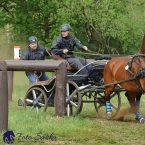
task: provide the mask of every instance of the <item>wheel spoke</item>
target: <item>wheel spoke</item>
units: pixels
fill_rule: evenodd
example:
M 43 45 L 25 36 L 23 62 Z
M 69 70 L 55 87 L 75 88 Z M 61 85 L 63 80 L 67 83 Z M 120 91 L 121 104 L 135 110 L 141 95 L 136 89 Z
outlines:
M 32 110 L 34 109 L 34 106 L 33 106 L 29 109 Z
M 66 94 L 68 97 L 70 93 L 69 92 L 69 84 L 67 82 L 66 87 Z
M 39 102 L 39 106 L 44 107 L 46 105 L 44 104 Z
M 37 97 L 38 102 L 42 97 L 44 97 L 42 93 Z
M 117 93 L 113 93 L 110 97 L 111 100 L 116 94 Z
M 74 106 L 76 109 L 78 106 L 78 105 L 71 101 L 70 100 L 70 104 Z
M 38 112 L 38 107 L 36 107 L 36 112 Z
M 118 108 L 118 107 L 112 103 L 110 101 L 111 107 L 113 107 L 116 111 Z
M 35 90 L 32 90 L 33 98 L 36 99 L 36 95 Z
M 75 89 L 70 96 L 71 99 L 77 92 Z
M 70 107 L 68 103 L 67 105 L 67 115 L 69 118 L 70 114 Z
M 27 99 L 26 98 L 26 102 L 33 103 L 33 100 Z

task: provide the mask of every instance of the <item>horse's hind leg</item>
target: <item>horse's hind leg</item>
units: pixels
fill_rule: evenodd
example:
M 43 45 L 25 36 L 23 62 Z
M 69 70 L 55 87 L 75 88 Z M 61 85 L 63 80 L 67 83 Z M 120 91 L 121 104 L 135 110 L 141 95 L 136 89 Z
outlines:
M 127 92 L 126 94 L 132 109 L 136 116 L 136 118 L 140 123 L 144 123 L 145 121 L 145 119 L 144 119 L 139 111 L 140 105 L 140 99 L 142 94 L 138 94 L 133 92 Z

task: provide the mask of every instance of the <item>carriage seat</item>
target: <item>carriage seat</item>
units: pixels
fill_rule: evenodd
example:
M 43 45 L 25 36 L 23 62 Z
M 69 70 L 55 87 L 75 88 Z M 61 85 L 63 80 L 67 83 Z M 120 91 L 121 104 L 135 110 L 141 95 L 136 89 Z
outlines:
M 63 58 L 58 55 L 53 54 L 51 53 L 54 60 L 61 60 L 65 62 L 66 62 L 67 70 L 70 71 L 77 71 L 77 69 L 73 67 L 71 67 L 67 61 Z
M 36 81 L 35 83 L 31 84 L 31 86 L 38 85 L 47 85 L 54 82 L 56 78 L 56 76 L 54 76 L 48 80 L 44 81 Z

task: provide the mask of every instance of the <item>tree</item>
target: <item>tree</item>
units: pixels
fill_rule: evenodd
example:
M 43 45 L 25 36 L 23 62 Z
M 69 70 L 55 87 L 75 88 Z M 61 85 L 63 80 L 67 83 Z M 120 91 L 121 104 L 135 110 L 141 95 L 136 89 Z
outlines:
M 1 10 L 1 17 L 3 17 L 3 21 L 1 26 L 5 26 L 8 23 L 12 24 L 14 35 L 15 36 L 14 38 L 18 40 L 19 38 L 22 40 L 32 35 L 34 35 L 38 37 L 43 43 L 48 44 L 49 39 L 53 39 L 51 30 L 56 29 L 55 26 L 56 26 L 57 18 L 56 16 L 57 12 L 57 1 L 53 0 L 44 0 L 46 1 L 34 0 L 29 1 L 27 0 L 10 0 L 8 1 L 4 1 L 0 4 Z M 4 15 L 4 14 L 6 14 L 5 18 Z
M 144 21 L 145 10 L 144 12 L 145 2 L 142 0 L 113 0 L 115 1 L 107 0 L 79 0 L 81 1 L 75 0 L 43 0 L 45 1 L 39 0 L 2 0 L 0 7 L 0 14 L 1 22 L 0 27 L 5 26 L 8 22 L 13 29 L 14 40 L 18 40 L 19 39 L 24 40 L 31 35 L 37 36 L 41 43 L 49 47 L 51 46 L 53 39 L 57 37 L 59 33 L 59 28 L 61 24 L 68 23 L 72 26 L 72 33 L 76 35 L 82 42 L 83 44 L 87 45 L 92 52 L 101 53 L 106 53 L 113 54 L 111 53 L 132 54 L 136 53 L 140 48 L 142 39 L 144 32 L 145 26 Z

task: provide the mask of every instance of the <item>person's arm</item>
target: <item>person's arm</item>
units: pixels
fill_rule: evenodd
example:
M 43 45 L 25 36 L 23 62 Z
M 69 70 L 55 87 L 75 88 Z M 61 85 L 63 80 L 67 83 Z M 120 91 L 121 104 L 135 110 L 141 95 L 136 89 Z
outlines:
M 75 37 L 74 38 L 75 46 L 80 49 L 83 50 L 88 50 L 87 46 L 83 46 L 79 40 Z
M 28 54 L 29 56 L 28 52 L 29 54 L 28 49 L 21 55 L 20 60 L 29 60 Z
M 52 46 L 51 53 L 58 55 L 62 54 L 63 53 L 63 49 L 59 48 L 61 47 L 61 41 L 59 36 L 58 38 L 53 41 Z

